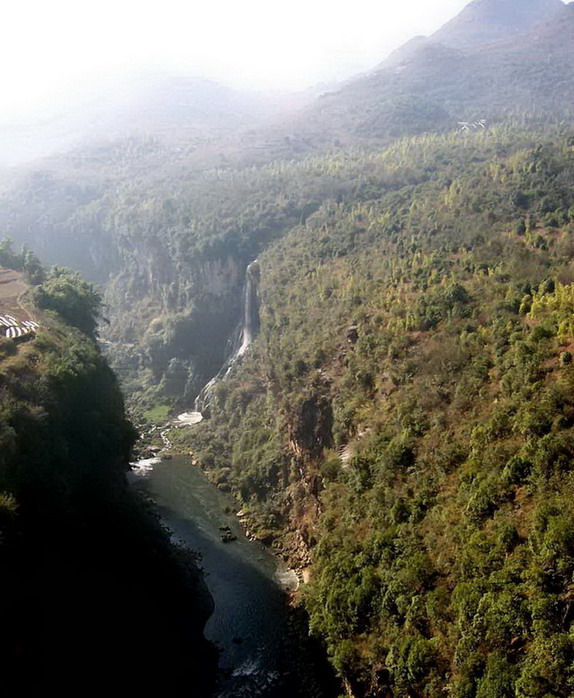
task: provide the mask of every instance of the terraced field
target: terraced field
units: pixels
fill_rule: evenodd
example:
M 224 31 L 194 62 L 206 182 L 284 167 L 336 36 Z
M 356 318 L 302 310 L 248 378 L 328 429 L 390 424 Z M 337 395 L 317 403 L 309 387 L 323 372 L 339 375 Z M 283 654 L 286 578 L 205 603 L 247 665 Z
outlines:
M 13 270 L 0 267 L 0 335 L 13 339 L 21 338 L 35 332 L 39 326 L 26 307 L 23 300 L 26 293 L 30 288 L 22 273 Z

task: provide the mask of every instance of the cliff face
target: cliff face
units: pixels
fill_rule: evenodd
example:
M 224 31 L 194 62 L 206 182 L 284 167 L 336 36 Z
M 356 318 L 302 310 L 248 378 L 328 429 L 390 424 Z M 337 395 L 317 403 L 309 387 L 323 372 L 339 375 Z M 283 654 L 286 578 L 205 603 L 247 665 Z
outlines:
M 197 259 L 187 265 L 164 254 L 153 254 L 140 246 L 130 251 L 130 259 L 123 259 L 127 270 L 106 286 L 105 299 L 111 311 L 108 318 L 109 322 L 103 333 L 111 361 L 123 367 L 126 382 L 138 371 L 147 370 L 150 376 L 148 387 L 159 386 L 158 399 L 172 400 L 187 407 L 206 383 L 218 372 L 230 350 L 230 339 L 241 318 L 245 268 L 241 261 L 228 256 L 221 259 Z
M 272 181 L 266 172 L 191 174 L 184 178 L 158 182 L 150 171 L 140 182 L 126 177 L 123 164 L 125 153 L 121 143 L 108 154 L 114 185 L 101 180 L 102 172 L 75 161 L 65 163 L 75 175 L 58 170 L 24 176 L 10 192 L 4 194 L 1 216 L 6 231 L 21 243 L 41 244 L 42 259 L 79 269 L 104 287 L 109 324 L 103 331 L 112 360 L 120 367 L 128 385 L 144 376 L 145 388 L 154 392 L 154 386 L 163 385 L 158 396 L 188 403 L 224 363 L 227 341 L 241 320 L 242 294 L 247 266 L 257 255 L 259 250 L 316 206 L 295 180 L 289 185 L 292 192 L 280 192 L 274 183 L 262 200 L 259 187 Z M 165 164 L 162 147 L 137 143 L 139 158 L 158 158 Z

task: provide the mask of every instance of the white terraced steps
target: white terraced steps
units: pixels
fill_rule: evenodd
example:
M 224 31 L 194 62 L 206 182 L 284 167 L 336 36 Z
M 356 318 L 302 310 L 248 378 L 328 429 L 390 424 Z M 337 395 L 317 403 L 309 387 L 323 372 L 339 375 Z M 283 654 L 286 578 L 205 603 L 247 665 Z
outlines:
M 5 327 L 4 336 L 9 339 L 16 339 L 31 334 L 35 333 L 39 326 L 37 322 L 31 320 L 27 320 L 20 323 L 17 319 L 10 315 L 0 315 L 0 333 L 2 331 L 1 327 Z

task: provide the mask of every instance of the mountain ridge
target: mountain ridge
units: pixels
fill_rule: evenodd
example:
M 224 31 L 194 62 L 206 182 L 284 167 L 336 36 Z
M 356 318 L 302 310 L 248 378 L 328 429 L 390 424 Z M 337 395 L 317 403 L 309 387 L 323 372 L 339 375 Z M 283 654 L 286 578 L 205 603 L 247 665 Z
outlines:
M 387 142 L 399 136 L 455 129 L 459 121 L 485 118 L 492 122 L 503 120 L 513 113 L 534 115 L 544 119 L 563 118 L 574 98 L 574 36 L 572 7 L 557 0 L 545 21 L 532 23 L 518 33 L 511 31 L 504 36 L 484 38 L 484 42 L 440 42 L 440 31 L 427 38 L 414 38 L 394 53 L 373 72 L 348 83 L 307 108 L 292 125 L 292 137 L 302 143 L 313 139 L 325 147 L 356 141 L 362 143 Z M 455 17 L 453 28 L 461 20 Z
M 464 48 L 474 44 L 481 44 L 524 32 L 542 22 L 551 19 L 565 4 L 559 0 L 483 0 L 472 0 L 461 12 L 431 35 L 431 39 L 455 48 Z
M 124 91 L 106 93 L 80 110 L 36 124 L 0 129 L 0 150 L 10 162 L 90 147 L 101 141 L 131 136 L 160 138 L 167 146 L 178 145 L 177 158 L 196 168 L 231 164 L 250 165 L 356 143 L 387 142 L 399 136 L 455 128 L 458 121 L 480 117 L 495 121 L 508 115 L 508 103 L 515 103 L 516 111 L 544 111 L 550 114 L 574 93 L 574 82 L 567 67 L 569 61 L 574 64 L 574 39 L 564 31 L 560 48 L 549 40 L 547 57 L 538 50 L 539 72 L 534 89 L 546 95 L 544 100 L 532 99 L 527 89 L 533 62 L 525 47 L 526 41 L 540 41 L 531 32 L 551 33 L 552 24 L 559 29 L 572 10 L 560 0 L 529 0 L 519 4 L 514 0 L 474 0 L 430 37 L 414 36 L 370 72 L 350 78 L 318 96 L 314 90 L 295 94 L 244 93 L 204 79 L 166 74 L 142 74 Z M 558 97 L 548 110 L 547 97 L 554 75 L 549 57 L 556 54 L 568 74 L 568 85 L 560 84 Z M 520 61 L 529 66 L 521 76 Z

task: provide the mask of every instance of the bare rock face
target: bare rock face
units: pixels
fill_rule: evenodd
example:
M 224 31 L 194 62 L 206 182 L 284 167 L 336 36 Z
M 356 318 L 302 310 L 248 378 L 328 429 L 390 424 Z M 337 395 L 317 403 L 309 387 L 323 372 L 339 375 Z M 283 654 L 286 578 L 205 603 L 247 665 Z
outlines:
M 303 401 L 300 407 L 292 431 L 292 439 L 300 449 L 312 457 L 318 455 L 326 448 L 332 448 L 334 444 L 333 437 L 333 413 L 331 403 L 324 395 L 314 395 Z

